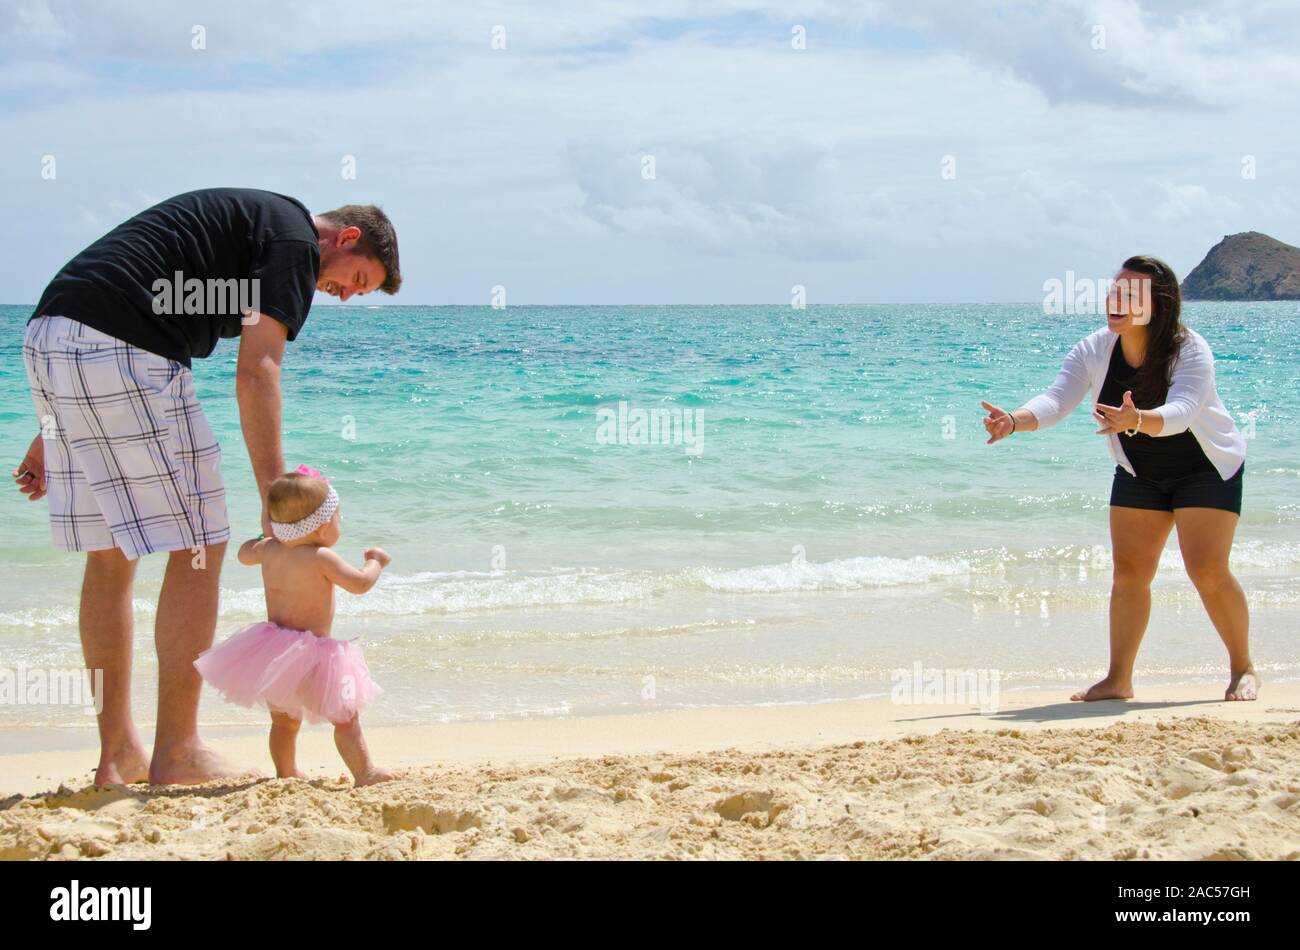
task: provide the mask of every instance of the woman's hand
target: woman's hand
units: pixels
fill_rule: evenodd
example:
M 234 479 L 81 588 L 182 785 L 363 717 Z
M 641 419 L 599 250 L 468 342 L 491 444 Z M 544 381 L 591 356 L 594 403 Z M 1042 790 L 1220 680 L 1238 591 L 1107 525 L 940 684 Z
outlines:
M 44 445 L 42 436 L 38 434 L 33 440 L 25 456 L 16 469 L 11 473 L 21 493 L 28 496 L 28 501 L 37 501 L 46 495 L 46 484 L 44 458 Z
M 1132 400 L 1132 391 L 1125 391 L 1122 406 L 1115 407 L 1097 404 L 1093 416 L 1102 427 L 1098 430 L 1096 434 L 1109 435 L 1117 435 L 1124 431 L 1134 429 L 1138 426 L 1139 418 L 1137 410 Z
M 990 437 L 986 444 L 992 444 L 1010 435 L 1015 429 L 1015 422 L 1011 414 L 987 402 L 982 401 L 981 406 L 988 411 L 988 416 L 983 420 L 984 426 Z

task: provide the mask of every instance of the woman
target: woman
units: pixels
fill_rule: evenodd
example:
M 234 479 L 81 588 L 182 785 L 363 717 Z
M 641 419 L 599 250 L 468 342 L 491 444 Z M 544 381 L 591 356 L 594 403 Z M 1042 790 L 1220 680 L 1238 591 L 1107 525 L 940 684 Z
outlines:
M 1126 260 L 1108 297 L 1108 323 L 1073 347 L 1052 387 L 1010 414 L 984 401 L 989 443 L 1052 425 L 1070 413 L 1091 390 L 1095 417 L 1117 463 L 1109 502 L 1114 569 L 1110 605 L 1110 667 L 1106 678 L 1070 698 L 1085 701 L 1133 698 L 1132 670 L 1150 615 L 1150 586 L 1169 533 L 1175 526 L 1185 567 L 1229 653 L 1230 677 L 1225 700 L 1255 700 L 1259 683 L 1248 651 L 1248 609 L 1244 592 L 1229 568 L 1229 555 L 1241 508 L 1245 441 L 1216 392 L 1212 354 L 1205 340 L 1180 322 L 1181 298 L 1177 278 L 1167 263 L 1139 255 Z

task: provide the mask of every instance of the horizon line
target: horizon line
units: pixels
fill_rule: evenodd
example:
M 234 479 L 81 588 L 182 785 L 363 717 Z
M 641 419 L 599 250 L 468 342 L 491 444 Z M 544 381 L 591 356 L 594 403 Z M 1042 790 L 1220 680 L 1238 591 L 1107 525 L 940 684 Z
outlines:
M 789 307 L 793 309 L 810 309 L 816 307 L 922 306 L 960 305 L 969 306 L 1000 306 L 1034 304 L 1042 305 L 1040 300 L 977 301 L 872 301 L 807 303 L 803 308 L 793 308 L 787 303 L 768 302 L 730 303 L 708 302 L 654 303 L 605 302 L 597 303 L 545 303 L 511 304 L 498 308 L 488 304 L 445 303 L 435 304 L 385 303 L 381 304 L 321 303 L 324 308 L 393 309 L 495 309 L 500 310 L 521 309 L 623 307 L 656 308 L 691 307 Z M 1300 303 L 1300 299 L 1221 300 L 1206 298 L 1184 298 L 1182 303 Z M 0 303 L 0 307 L 33 308 L 37 305 L 33 303 Z

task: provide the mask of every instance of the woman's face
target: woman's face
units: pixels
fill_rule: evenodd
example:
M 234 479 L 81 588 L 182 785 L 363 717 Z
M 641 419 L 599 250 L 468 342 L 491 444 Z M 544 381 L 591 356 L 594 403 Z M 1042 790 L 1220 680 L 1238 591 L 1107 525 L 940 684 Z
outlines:
M 1116 276 L 1109 293 L 1107 304 L 1107 326 L 1113 332 L 1120 333 L 1134 326 L 1143 326 L 1150 322 L 1154 309 L 1151 292 L 1151 277 L 1135 271 L 1121 270 Z

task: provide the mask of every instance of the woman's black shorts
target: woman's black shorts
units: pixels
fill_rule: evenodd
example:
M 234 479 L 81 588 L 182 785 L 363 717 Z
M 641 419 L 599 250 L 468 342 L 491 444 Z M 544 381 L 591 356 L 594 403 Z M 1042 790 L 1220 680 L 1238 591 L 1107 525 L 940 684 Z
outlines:
M 1232 477 L 1224 481 L 1215 470 L 1196 472 L 1176 478 L 1157 480 L 1131 475 L 1120 466 L 1116 466 L 1110 501 L 1110 506 L 1155 510 L 1172 511 L 1178 508 L 1199 507 L 1220 509 L 1240 514 L 1242 503 L 1244 462 Z

